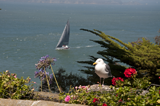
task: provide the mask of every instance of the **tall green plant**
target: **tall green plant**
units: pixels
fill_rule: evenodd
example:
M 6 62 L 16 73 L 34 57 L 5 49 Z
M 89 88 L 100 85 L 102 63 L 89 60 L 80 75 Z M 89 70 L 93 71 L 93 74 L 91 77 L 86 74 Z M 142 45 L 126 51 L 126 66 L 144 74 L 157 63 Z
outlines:
M 41 81 L 41 92 L 43 87 L 42 86 L 42 82 L 43 80 L 47 82 L 48 88 L 50 92 L 52 92 L 50 86 L 50 85 L 52 82 L 52 78 L 54 75 L 54 78 L 58 87 L 60 93 L 62 91 L 60 89 L 54 73 L 53 70 L 52 65 L 54 65 L 54 61 L 56 61 L 56 59 L 54 58 L 49 58 L 49 55 L 48 55 L 41 57 L 41 58 L 38 63 L 39 64 L 35 64 L 37 69 L 40 70 L 35 72 L 35 77 L 39 77 Z M 52 70 L 52 73 L 49 77 L 49 72 L 46 72 L 47 67 L 48 68 Z
M 33 97 L 33 91 L 34 91 L 33 87 L 33 83 L 30 85 L 29 83 L 31 79 L 28 77 L 27 79 L 23 79 L 23 77 L 19 78 L 17 78 L 17 75 L 13 73 L 9 73 L 9 72 L 7 69 L 6 72 L 0 73 L 0 98 L 5 98 L 20 99 L 29 99 Z
M 160 75 L 160 46 L 151 42 L 148 40 L 144 38 L 141 39 L 136 42 L 132 42 L 127 44 L 116 38 L 106 34 L 98 30 L 96 30 L 80 29 L 84 31 L 90 32 L 102 38 L 104 40 L 98 41 L 100 40 L 92 40 L 92 41 L 101 45 L 104 49 L 105 50 L 99 51 L 96 53 L 100 55 L 105 58 L 103 59 L 110 63 L 111 70 L 113 70 L 112 73 L 115 77 L 116 75 L 116 73 L 122 73 L 125 67 L 117 64 L 117 62 L 124 63 L 132 67 L 136 68 L 139 74 L 140 72 L 140 77 L 145 76 L 149 78 L 151 82 L 158 83 L 159 81 L 158 77 L 156 77 Z M 94 62 L 93 59 L 97 58 L 96 57 L 92 57 L 92 59 L 89 63 L 89 61 L 79 61 L 79 63 L 87 63 L 89 64 Z M 117 68 L 118 69 L 114 70 L 116 67 L 121 67 L 123 70 Z M 111 66 L 115 66 L 113 67 Z M 118 76 L 120 76 L 119 74 Z

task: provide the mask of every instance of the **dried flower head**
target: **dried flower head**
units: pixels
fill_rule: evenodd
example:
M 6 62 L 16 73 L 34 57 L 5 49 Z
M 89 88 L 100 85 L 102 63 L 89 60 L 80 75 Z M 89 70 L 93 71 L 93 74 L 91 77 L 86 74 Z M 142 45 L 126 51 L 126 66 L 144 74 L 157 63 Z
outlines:
M 42 57 L 41 56 L 40 62 L 39 60 L 37 64 L 35 64 L 35 65 L 37 69 L 44 69 L 49 67 L 50 69 L 50 65 L 54 65 L 54 61 L 56 61 L 56 59 L 54 58 L 49 58 L 49 55 L 47 55 Z

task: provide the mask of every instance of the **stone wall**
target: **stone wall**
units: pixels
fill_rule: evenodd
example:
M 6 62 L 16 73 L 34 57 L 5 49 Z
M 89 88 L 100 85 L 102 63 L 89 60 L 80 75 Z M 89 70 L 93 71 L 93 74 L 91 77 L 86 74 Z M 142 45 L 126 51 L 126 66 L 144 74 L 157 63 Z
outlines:
M 49 101 L 37 100 L 38 101 L 30 100 L 20 100 L 10 99 L 6 99 L 0 98 L 0 106 L 86 106 L 86 105 L 72 104 L 68 104 L 56 102 Z

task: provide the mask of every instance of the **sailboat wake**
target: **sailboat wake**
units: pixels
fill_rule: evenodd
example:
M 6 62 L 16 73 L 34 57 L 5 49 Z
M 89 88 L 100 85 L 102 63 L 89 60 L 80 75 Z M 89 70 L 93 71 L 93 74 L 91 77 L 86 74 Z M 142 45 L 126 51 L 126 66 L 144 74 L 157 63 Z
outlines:
M 89 48 L 98 46 L 100 45 L 86 45 L 88 46 L 83 46 L 71 47 L 69 48 L 77 48 L 75 49 L 84 48 Z

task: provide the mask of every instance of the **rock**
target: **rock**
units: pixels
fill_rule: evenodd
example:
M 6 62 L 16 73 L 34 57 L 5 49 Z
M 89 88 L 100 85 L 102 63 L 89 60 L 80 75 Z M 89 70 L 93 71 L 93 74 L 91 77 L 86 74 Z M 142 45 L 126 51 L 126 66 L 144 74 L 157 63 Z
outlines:
M 37 100 L 38 101 L 30 100 L 22 100 L 8 99 L 4 99 L 0 98 L 0 106 L 84 106 L 86 105 L 72 104 L 68 104 L 56 102 L 49 101 Z
M 33 99 L 38 100 L 45 100 L 57 102 L 60 102 L 59 98 L 59 94 L 57 93 L 43 92 L 34 92 L 34 95 Z
M 0 106 L 85 106 L 87 105 L 73 104 L 60 103 L 59 96 L 59 94 L 58 93 L 42 92 L 34 92 L 34 96 L 33 99 L 35 100 L 24 100 L 10 99 L 6 99 L 0 98 Z
M 109 87 L 111 86 L 105 85 L 100 86 L 99 84 L 93 84 L 95 85 L 91 85 L 88 90 L 89 91 L 110 91 L 113 90 Z
M 139 95 L 144 95 L 148 93 L 150 91 L 147 90 L 143 90 L 141 94 Z
M 107 85 L 103 85 L 101 86 L 98 84 L 93 84 L 95 85 L 91 85 L 88 89 L 88 91 L 102 91 L 100 92 L 105 91 L 112 91 L 116 89 L 118 89 L 120 88 L 116 88 L 112 86 L 112 89 L 111 87 Z M 141 92 L 140 95 L 144 95 L 148 93 L 150 91 L 146 90 L 138 89 L 135 91 L 138 92 L 136 93 Z

